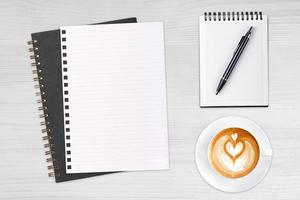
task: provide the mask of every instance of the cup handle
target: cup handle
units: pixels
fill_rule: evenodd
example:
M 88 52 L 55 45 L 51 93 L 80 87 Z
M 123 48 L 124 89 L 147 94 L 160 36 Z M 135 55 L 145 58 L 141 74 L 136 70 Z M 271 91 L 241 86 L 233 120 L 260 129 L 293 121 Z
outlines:
M 266 156 L 272 156 L 272 149 L 261 149 L 261 155 Z

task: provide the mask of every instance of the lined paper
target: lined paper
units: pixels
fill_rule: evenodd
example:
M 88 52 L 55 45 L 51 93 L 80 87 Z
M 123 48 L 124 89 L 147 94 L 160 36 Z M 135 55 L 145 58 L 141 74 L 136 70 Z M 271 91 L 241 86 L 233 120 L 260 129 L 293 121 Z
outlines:
M 267 16 L 262 14 L 262 19 L 251 18 L 243 20 L 236 20 L 206 21 L 202 15 L 199 19 L 200 27 L 199 31 L 200 37 L 200 106 L 204 107 L 215 106 L 268 106 L 268 35 Z M 216 89 L 221 78 L 232 57 L 235 50 L 241 38 L 249 30 L 250 26 L 254 26 L 252 32 L 250 39 L 225 86 L 216 96 Z
M 62 54 L 62 63 L 64 90 L 65 133 L 66 139 L 66 163 L 67 173 L 124 171 L 169 169 L 168 148 L 167 110 L 164 48 L 163 24 L 159 22 L 154 23 L 123 24 L 84 26 L 67 26 L 61 27 Z

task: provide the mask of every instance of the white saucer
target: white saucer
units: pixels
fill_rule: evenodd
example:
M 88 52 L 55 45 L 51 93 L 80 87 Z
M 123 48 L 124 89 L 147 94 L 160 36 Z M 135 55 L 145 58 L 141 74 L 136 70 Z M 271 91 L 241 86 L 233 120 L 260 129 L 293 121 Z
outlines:
M 208 125 L 202 132 L 198 139 L 195 151 L 195 158 L 198 169 L 201 175 L 206 181 L 209 184 L 215 188 L 227 192 L 239 192 L 247 190 L 253 187 L 261 181 L 267 173 L 270 167 L 271 163 L 272 155 L 272 151 L 270 143 L 265 133 L 257 124 L 250 120 L 242 117 L 234 116 L 229 116 L 217 120 Z M 208 147 L 211 140 L 214 136 L 222 130 L 231 127 L 238 127 L 248 131 L 254 136 L 258 143 L 260 148 L 260 157 L 258 162 L 254 170 L 247 175 L 243 177 L 234 179 L 227 178 L 220 175 L 210 166 L 208 158 Z

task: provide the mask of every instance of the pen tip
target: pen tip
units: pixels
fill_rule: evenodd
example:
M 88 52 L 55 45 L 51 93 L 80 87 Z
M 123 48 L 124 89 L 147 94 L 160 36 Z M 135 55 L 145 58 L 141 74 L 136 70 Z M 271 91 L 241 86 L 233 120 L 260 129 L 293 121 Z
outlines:
M 216 91 L 216 95 L 218 95 L 219 91 Z

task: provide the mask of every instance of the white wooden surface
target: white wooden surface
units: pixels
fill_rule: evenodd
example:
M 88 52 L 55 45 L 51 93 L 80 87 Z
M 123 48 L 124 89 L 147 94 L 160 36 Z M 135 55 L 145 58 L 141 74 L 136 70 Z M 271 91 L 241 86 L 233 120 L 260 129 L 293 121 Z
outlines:
M 118 0 L 88 1 L 71 0 L 65 1 L 52 0 L 34 1 L 11 0 L 0 2 L 0 159 L 0 199 L 64 199 L 176 199 L 300 199 L 300 193 L 300 83 L 300 53 L 300 2 L 296 0 L 249 0 L 245 1 L 229 0 L 190 0 L 174 1 L 170 0 L 152 1 L 145 0 L 125 1 Z M 26 43 L 32 32 L 54 29 L 62 25 L 84 24 L 127 17 L 136 16 L 140 22 L 165 21 L 165 35 L 168 95 L 169 129 L 169 142 L 171 169 L 167 171 L 137 172 L 123 173 L 85 179 L 58 184 L 54 183 L 53 179 L 47 177 L 46 165 L 35 101 L 33 85 Z M 220 11 L 261 10 L 269 16 L 270 103 L 269 108 L 199 108 L 198 63 L 198 16 L 205 11 Z M 203 128 L 212 121 L 220 117 L 233 114 L 245 116 L 255 121 L 263 127 L 268 134 L 274 150 L 273 163 L 268 175 L 259 185 L 249 191 L 236 194 L 229 194 L 217 191 L 206 184 L 197 171 L 194 159 L 194 149 L 197 138 Z

